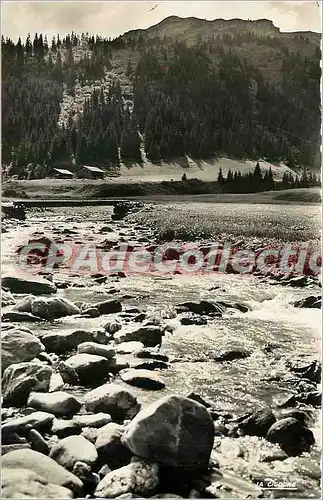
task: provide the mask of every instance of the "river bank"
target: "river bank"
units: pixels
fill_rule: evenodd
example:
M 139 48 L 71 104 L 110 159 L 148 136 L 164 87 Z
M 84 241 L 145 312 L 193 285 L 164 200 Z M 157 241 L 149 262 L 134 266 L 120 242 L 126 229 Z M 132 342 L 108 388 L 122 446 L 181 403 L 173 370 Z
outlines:
M 31 450 L 47 456 L 48 484 L 42 486 L 42 496 L 61 498 L 84 496 L 106 498 L 129 494 L 124 498 L 162 496 L 239 498 L 280 495 L 282 491 L 262 489 L 267 479 L 296 484 L 298 498 L 319 495 L 319 435 L 317 382 L 320 378 L 318 362 L 320 310 L 301 307 L 305 298 L 321 294 L 318 280 L 307 278 L 295 286 L 249 276 L 211 274 L 204 276 L 154 276 L 100 275 L 93 270 L 74 273 L 66 266 L 57 266 L 50 275 L 36 276 L 25 286 L 15 278 L 16 266 L 14 256 L 17 248 L 32 239 L 47 237 L 51 241 L 78 244 L 90 243 L 110 250 L 125 241 L 134 245 L 157 244 L 161 232 L 160 217 L 170 222 L 171 211 L 184 219 L 177 206 L 150 207 L 121 221 L 111 221 L 111 210 L 106 207 L 50 208 L 45 213 L 29 212 L 26 222 L 9 224 L 3 238 L 2 260 L 5 271 L 13 279 L 4 281 L 3 333 L 5 345 L 2 364 L 4 370 L 2 419 L 4 467 L 11 468 L 19 462 L 41 475 L 38 455 L 31 457 Z M 238 237 L 242 232 L 247 241 L 269 239 L 285 221 L 285 227 L 294 226 L 293 217 L 307 226 L 288 235 L 295 242 L 318 237 L 309 220 L 309 207 L 301 215 L 282 209 L 280 219 L 272 208 L 252 214 L 240 205 L 224 219 L 219 210 L 201 211 L 193 225 L 202 218 L 215 231 L 207 237 L 219 234 L 219 220 L 227 236 Z M 182 207 L 186 214 L 196 213 L 196 206 Z M 189 469 L 181 452 L 184 448 L 191 461 Z M 52 462 L 61 465 L 55 481 Z M 251 227 L 257 219 L 259 227 L 252 232 L 241 228 Z M 204 437 L 202 449 L 192 446 Z M 170 444 L 159 453 L 160 441 Z M 40 499 L 40 488 L 29 493 Z M 176 419 L 165 425 L 165 415 Z M 292 488 L 283 495 L 296 497 Z M 184 415 L 194 414 L 192 421 Z

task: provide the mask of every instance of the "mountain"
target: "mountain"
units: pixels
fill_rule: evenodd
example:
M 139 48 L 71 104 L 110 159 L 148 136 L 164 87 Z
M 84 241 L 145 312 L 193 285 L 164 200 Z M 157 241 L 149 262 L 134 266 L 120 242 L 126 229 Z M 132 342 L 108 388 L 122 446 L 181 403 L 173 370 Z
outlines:
M 31 178 L 47 176 L 55 166 L 77 170 L 81 164 L 97 165 L 111 171 L 117 171 L 121 163 L 130 165 L 152 161 L 158 165 L 161 160 L 167 161 L 186 156 L 198 160 L 221 156 L 254 160 L 263 158 L 276 163 L 283 162 L 292 167 L 320 168 L 320 35 L 312 32 L 283 33 L 268 20 L 246 21 L 238 19 L 209 21 L 195 18 L 181 18 L 172 16 L 145 30 L 132 30 L 115 39 L 72 33 L 61 40 L 58 35 L 50 43 L 42 33 L 14 43 L 9 39 L 2 39 L 3 104 L 2 153 L 3 163 L 10 174 Z

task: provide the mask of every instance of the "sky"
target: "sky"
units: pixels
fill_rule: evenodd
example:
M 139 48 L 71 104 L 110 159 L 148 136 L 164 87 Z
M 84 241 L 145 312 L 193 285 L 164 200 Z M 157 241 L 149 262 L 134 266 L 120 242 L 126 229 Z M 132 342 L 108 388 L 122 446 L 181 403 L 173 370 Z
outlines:
M 148 1 L 117 1 L 107 0 L 103 2 L 75 1 L 69 1 L 65 0 L 53 2 L 44 0 L 40 2 L 22 2 L 13 0 L 1 1 L 2 34 L 16 40 L 20 35 L 24 41 L 29 31 L 32 35 L 36 32 L 46 34 L 49 38 L 54 34 L 64 35 L 73 31 L 77 33 L 87 32 L 113 38 L 133 29 L 146 28 L 159 22 L 168 16 L 175 15 L 182 17 L 195 17 L 211 20 L 219 18 L 230 19 L 234 18 L 249 19 L 269 19 L 283 31 L 314 31 L 321 32 L 321 22 L 320 9 L 315 1 L 263 1 L 225 0 L 215 1 L 211 0 L 203 1 L 160 1 L 156 0 Z

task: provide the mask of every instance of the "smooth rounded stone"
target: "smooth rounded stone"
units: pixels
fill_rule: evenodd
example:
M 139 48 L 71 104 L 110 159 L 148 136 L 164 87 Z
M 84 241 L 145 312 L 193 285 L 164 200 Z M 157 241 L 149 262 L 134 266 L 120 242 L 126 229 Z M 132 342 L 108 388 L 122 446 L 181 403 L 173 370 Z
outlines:
M 218 314 L 222 315 L 226 309 L 219 303 L 214 304 L 208 301 L 202 300 L 199 302 L 186 302 L 178 305 L 177 307 L 180 311 L 182 309 L 187 310 L 195 314 L 206 315 L 213 315 Z
M 13 311 L 22 312 L 31 313 L 31 306 L 34 299 L 35 298 L 31 295 L 28 295 L 22 299 L 17 303 L 16 303 L 12 309 Z
M 84 354 L 82 353 L 100 356 L 110 359 L 114 357 L 116 353 L 115 348 L 93 342 L 85 342 L 78 345 L 77 352 L 80 354 Z
M 118 300 L 108 300 L 110 301 L 106 301 L 95 304 L 94 307 L 98 310 L 101 315 L 105 314 L 109 314 L 121 312 L 122 310 L 122 305 L 120 301 Z
M 82 316 L 88 316 L 92 318 L 96 318 L 100 316 L 100 313 L 97 308 L 93 307 L 91 307 L 82 311 Z
M 52 368 L 47 365 L 38 364 L 34 362 L 26 362 L 10 365 L 4 372 L 2 382 L 2 388 L 3 404 L 7 406 L 13 406 L 20 407 L 26 404 L 29 395 L 31 391 L 48 391 L 52 372 Z
M 121 439 L 123 443 L 136 455 L 146 459 L 153 460 L 161 464 L 179 467 L 188 467 L 203 468 L 208 466 L 214 439 L 214 425 L 211 417 L 205 407 L 190 399 L 176 396 L 166 396 L 144 409 L 131 421 Z
M 168 368 L 168 364 L 162 361 L 151 359 L 145 359 L 147 360 L 141 359 L 141 360 L 137 358 L 137 359 L 132 360 L 130 363 L 130 368 L 138 370 L 145 370 L 149 371 L 160 370 L 164 370 Z
M 124 426 L 112 422 L 98 429 L 95 445 L 98 453 L 100 463 L 108 464 L 111 469 L 118 468 L 129 463 L 132 456 L 132 453 L 121 442 L 121 437 L 125 429 Z
M 57 416 L 65 416 L 72 415 L 78 412 L 82 406 L 80 402 L 73 396 L 63 391 L 59 391 L 51 393 L 47 393 L 32 392 L 29 397 L 27 404 L 31 407 L 43 411 L 47 411 Z
M 115 498 L 126 493 L 132 493 L 146 497 L 154 492 L 157 488 L 159 484 L 159 466 L 155 463 L 151 463 L 138 459 L 123 467 L 110 472 L 100 481 L 94 493 L 94 497 L 105 498 Z
M 228 361 L 232 361 L 238 359 L 243 359 L 250 356 L 251 355 L 250 351 L 247 350 L 242 347 L 237 347 L 232 349 L 228 349 L 222 352 L 218 355 L 214 357 L 213 356 L 214 361 L 223 362 Z
M 41 322 L 45 320 L 31 313 L 25 312 L 8 311 L 3 314 L 1 318 L 3 321 L 18 322 L 16 323 L 23 322 L 30 322 L 32 323 Z
M 97 437 L 98 429 L 93 427 L 83 427 L 81 433 L 82 436 L 89 441 L 94 444 L 95 444 L 96 439 Z
M 78 376 L 79 380 L 82 385 L 93 385 L 101 382 L 105 380 L 108 376 L 110 372 L 111 360 L 105 357 L 88 354 L 78 354 L 71 357 L 66 360 L 65 364 L 75 370 Z
M 89 441 L 82 436 L 68 436 L 52 447 L 49 456 L 62 466 L 71 471 L 78 460 L 91 466 L 93 466 L 97 460 L 98 456 L 95 446 Z
M 50 429 L 54 420 L 54 415 L 50 413 L 41 411 L 37 411 L 23 417 L 18 417 L 6 422 L 1 425 L 1 432 L 10 432 L 18 430 L 30 426 L 35 429 L 39 429 L 43 430 Z
M 119 320 L 114 320 L 104 325 L 104 329 L 111 335 L 113 335 L 122 329 L 122 322 Z
M 137 351 L 141 351 L 144 347 L 143 343 L 138 341 L 131 341 L 129 342 L 123 342 L 119 344 L 116 346 L 116 350 L 117 354 L 131 354 Z
M 160 390 L 165 388 L 165 383 L 154 373 L 149 370 L 141 369 L 131 369 L 121 372 L 120 375 L 122 381 L 130 385 L 145 389 L 154 390 Z
M 110 414 L 113 420 L 118 422 L 127 419 L 132 419 L 139 411 L 141 406 L 136 397 L 127 390 L 116 384 L 104 384 L 88 392 L 85 396 L 85 405 L 87 410 L 95 413 L 99 411 L 105 412 Z
M 82 427 L 89 427 L 100 428 L 111 422 L 112 419 L 110 414 L 101 412 L 98 412 L 100 413 L 85 415 L 76 415 L 73 417 L 73 421 L 74 421 Z
M 311 430 L 306 427 L 301 425 L 299 421 L 292 417 L 288 417 L 276 421 L 270 428 L 266 437 L 268 441 L 279 444 L 283 451 L 284 451 L 290 456 L 295 456 L 310 450 L 311 447 L 315 442 L 314 436 Z
M 64 298 L 60 297 L 56 297 L 48 299 L 37 298 L 32 301 L 31 307 L 31 311 L 34 315 L 50 321 L 59 318 L 66 316 L 80 314 L 80 309 L 71 302 Z
M 64 499 L 73 498 L 73 494 L 71 490 L 56 484 L 50 483 L 42 476 L 32 471 L 22 467 L 17 468 L 3 468 L 1 476 L 2 476 L 2 498 L 29 498 L 33 499 L 40 498 L 45 498 Z
M 118 344 L 125 342 L 134 341 L 138 341 L 144 344 L 145 347 L 154 347 L 161 344 L 164 331 L 160 326 L 143 326 L 136 330 L 126 331 L 122 331 L 114 335 L 115 342 Z
M 28 432 L 27 439 L 28 441 L 31 445 L 32 449 L 46 455 L 49 453 L 49 447 L 47 443 L 40 433 L 35 429 L 30 429 L 29 434 Z
M 35 336 L 31 333 L 17 329 L 11 329 L 4 332 L 1 337 L 1 367 L 3 372 L 10 365 L 33 360 L 40 353 L 45 349 L 43 343 Z
M 64 438 L 72 435 L 76 435 L 80 434 L 82 427 L 78 422 L 73 419 L 54 419 L 53 424 L 51 429 L 51 433 L 58 436 L 58 438 Z
M 72 350 L 76 349 L 78 345 L 84 342 L 90 342 L 93 340 L 93 336 L 91 332 L 83 330 L 77 330 L 72 332 L 54 332 L 47 334 L 42 337 L 42 342 L 46 348 L 47 352 L 53 352 L 59 354 L 64 354 Z
M 33 276 L 23 277 L 20 275 L 7 275 L 2 278 L 2 286 L 9 289 L 13 293 L 31 293 L 34 295 L 48 295 L 54 293 L 56 293 L 57 289 L 55 285 L 49 281 L 39 276 Z
M 31 471 L 40 476 L 45 480 L 56 485 L 62 486 L 71 490 L 77 494 L 82 492 L 82 482 L 75 476 L 64 468 L 51 458 L 36 451 L 28 449 L 24 449 L 20 450 L 16 450 L 6 454 L 1 460 L 2 468 L 9 468 L 13 470 L 26 469 Z
M 266 437 L 268 431 L 271 426 L 276 422 L 276 418 L 270 408 L 264 408 L 254 412 L 249 416 L 243 420 L 239 422 L 238 427 L 242 435 L 252 435 L 262 437 Z
M 64 381 L 62 377 L 59 373 L 52 373 L 50 380 L 49 389 L 48 391 L 51 392 L 59 391 L 59 390 L 63 389 L 64 385 Z

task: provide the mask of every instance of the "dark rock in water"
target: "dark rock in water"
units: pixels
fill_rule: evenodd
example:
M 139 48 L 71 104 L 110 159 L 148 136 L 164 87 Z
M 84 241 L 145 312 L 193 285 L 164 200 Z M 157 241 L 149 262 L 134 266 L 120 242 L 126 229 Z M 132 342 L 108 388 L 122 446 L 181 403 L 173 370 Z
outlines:
M 321 407 L 322 401 L 322 393 L 318 391 L 312 391 L 310 392 L 300 393 L 295 396 L 295 402 L 313 406 L 314 407 Z
M 3 372 L 10 365 L 23 362 L 30 361 L 39 355 L 38 354 L 44 350 L 44 346 L 39 339 L 31 333 L 29 333 L 20 329 L 11 329 L 2 333 L 1 344 L 1 368 Z
M 47 334 L 42 337 L 42 342 L 45 346 L 48 352 L 53 352 L 59 354 L 63 354 L 77 348 L 78 345 L 84 342 L 88 342 L 92 341 L 93 336 L 91 332 L 83 330 L 78 330 L 71 332 L 54 332 Z
M 2 460 L 2 467 L 7 469 L 14 470 L 26 469 L 38 475 L 46 481 L 55 485 L 63 486 L 71 490 L 76 494 L 81 493 L 82 489 L 82 482 L 75 476 L 62 467 L 49 457 L 33 450 L 24 449 L 26 450 L 17 450 L 5 455 Z
M 69 470 L 72 470 L 76 462 L 80 461 L 92 466 L 94 465 L 97 460 L 98 456 L 95 446 L 82 436 L 70 436 L 63 439 L 53 446 L 49 456 L 62 466 Z
M 303 426 L 308 426 L 314 422 L 314 418 L 312 412 L 307 410 L 302 410 L 294 409 L 296 410 L 291 410 L 283 413 L 280 415 L 278 419 L 286 418 L 290 417 L 294 418 L 299 421 L 299 423 Z
M 165 383 L 154 373 L 149 370 L 141 369 L 130 369 L 120 373 L 122 381 L 130 385 L 150 390 L 160 390 L 165 388 Z
M 209 407 L 213 406 L 209 403 L 198 394 L 193 392 L 192 392 L 185 396 L 189 399 L 193 399 L 192 400 L 197 402 L 207 408 L 211 408 Z
M 159 370 L 163 370 L 168 368 L 168 364 L 162 361 L 152 359 L 144 360 L 134 359 L 134 360 L 130 362 L 130 368 L 133 368 L 137 370 L 152 370 L 150 371 Z
M 154 493 L 159 484 L 159 468 L 157 464 L 147 462 L 137 459 L 133 459 L 130 464 L 110 472 L 100 481 L 94 493 L 95 498 L 118 498 L 127 493 L 133 493 L 146 497 Z
M 77 354 L 69 358 L 65 362 L 65 364 L 73 369 L 77 373 L 79 380 L 82 385 L 90 385 L 90 386 L 103 381 L 107 378 L 110 372 L 111 360 L 107 359 L 106 357 L 89 354 Z
M 241 347 L 236 347 L 238 348 L 229 349 L 224 351 L 217 356 L 213 357 L 214 361 L 223 362 L 228 361 L 232 361 L 238 359 L 243 359 L 250 356 L 251 354 L 250 352 L 245 349 Z
M 159 326 L 144 326 L 136 330 L 121 332 L 118 333 L 114 336 L 116 343 L 120 343 L 130 341 L 138 341 L 143 343 L 145 347 L 154 347 L 161 344 L 163 335 L 164 333 L 163 329 Z
M 13 311 L 31 313 L 31 306 L 34 299 L 35 298 L 31 295 L 25 297 L 18 302 L 12 309 Z
M 73 498 L 73 494 L 71 490 L 60 485 L 49 482 L 40 474 L 39 474 L 22 466 L 13 468 L 2 468 L 2 494 L 3 498 L 27 498 L 34 499 L 38 498 L 55 499 L 66 499 Z
M 322 297 L 320 296 L 310 296 L 303 299 L 299 300 L 293 303 L 294 307 L 301 308 L 316 308 L 320 309 L 322 306 Z
M 3 277 L 2 278 L 2 286 L 7 288 L 13 293 L 24 293 L 36 295 L 46 295 L 56 293 L 57 290 L 55 285 L 49 281 L 44 279 L 40 277 L 32 276 L 28 277 L 14 276 L 8 275 Z
M 134 355 L 138 358 L 142 359 L 142 358 L 158 360 L 163 362 L 167 362 L 169 361 L 169 357 L 165 354 L 160 353 L 157 349 L 149 348 L 144 348 L 140 350 L 135 352 Z
M 195 314 L 206 315 L 221 315 L 224 313 L 225 309 L 221 304 L 215 303 L 216 304 L 203 300 L 199 302 L 186 302 L 178 305 L 179 311 L 187 310 Z
M 145 320 L 147 316 L 147 314 L 145 313 L 140 313 L 136 315 L 133 319 L 134 322 L 141 322 Z
M 122 422 L 126 419 L 131 419 L 140 411 L 140 404 L 135 396 L 121 386 L 112 383 L 102 385 L 88 392 L 85 396 L 85 405 L 87 410 L 95 413 L 99 411 L 109 413 L 114 421 L 118 422 Z
M 51 299 L 38 298 L 34 299 L 32 303 L 31 308 L 33 314 L 46 320 L 51 321 L 66 316 L 80 314 L 80 309 L 76 305 L 64 298 L 60 297 L 49 298 Z
M 10 311 L 5 313 L 4 313 L 1 318 L 3 321 L 18 322 L 31 322 L 35 323 L 36 322 L 40 322 L 44 321 L 43 319 L 28 312 L 22 312 Z
M 100 314 L 108 314 L 117 313 L 122 311 L 122 305 L 120 301 L 116 300 L 109 300 L 111 301 L 106 301 L 99 303 L 95 304 L 94 307 L 98 310 Z
M 186 317 L 182 317 L 180 320 L 181 324 L 185 326 L 188 325 L 206 325 L 207 323 L 207 319 L 203 317 L 197 316 L 188 316 Z
M 78 412 L 82 406 L 80 402 L 74 397 L 65 392 L 61 391 L 50 393 L 42 393 L 32 392 L 29 397 L 27 404 L 31 407 L 43 411 L 47 411 L 57 416 L 65 416 L 72 415 Z
M 121 438 L 125 430 L 124 426 L 111 422 L 99 429 L 95 443 L 99 458 L 99 463 L 108 464 L 111 469 L 119 468 L 129 463 L 132 456 L 130 450 L 121 443 Z
M 203 468 L 208 466 L 214 438 L 214 424 L 206 408 L 195 401 L 186 398 L 174 396 L 166 396 L 140 412 L 130 423 L 121 439 L 124 444 L 136 455 L 149 460 L 153 460 L 161 464 L 177 467 L 188 467 Z
M 25 362 L 27 363 L 22 363 L 10 365 L 4 372 L 2 382 L 2 388 L 3 404 L 7 406 L 15 406 L 20 407 L 26 404 L 28 398 L 31 391 L 43 391 L 47 392 L 49 388 L 52 371 L 51 367 L 33 362 Z
M 318 360 L 313 360 L 308 362 L 304 361 L 294 363 L 290 366 L 290 370 L 297 374 L 298 377 L 305 378 L 315 383 L 320 383 L 321 381 L 322 369 L 321 364 Z
M 276 421 L 269 429 L 266 437 L 268 441 L 279 444 L 283 451 L 284 451 L 290 456 L 295 456 L 310 450 L 311 446 L 315 443 L 315 440 L 312 431 L 306 427 L 302 426 L 299 421 L 292 417 L 288 417 Z
M 240 431 L 244 435 L 252 435 L 261 437 L 265 437 L 270 427 L 276 422 L 276 418 L 270 408 L 264 408 L 254 412 L 249 416 L 243 420 L 239 422 L 238 427 Z
M 87 316 L 93 318 L 99 317 L 100 315 L 100 313 L 97 308 L 93 307 L 86 309 L 83 311 L 82 312 L 82 316 Z

